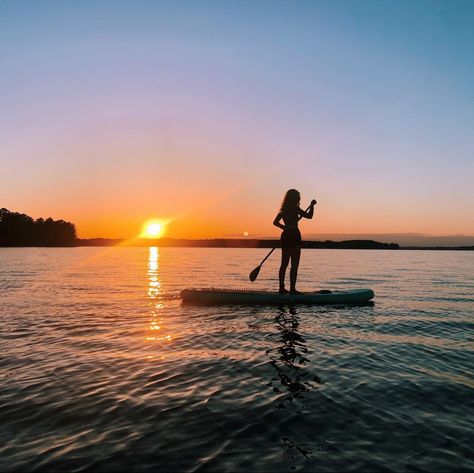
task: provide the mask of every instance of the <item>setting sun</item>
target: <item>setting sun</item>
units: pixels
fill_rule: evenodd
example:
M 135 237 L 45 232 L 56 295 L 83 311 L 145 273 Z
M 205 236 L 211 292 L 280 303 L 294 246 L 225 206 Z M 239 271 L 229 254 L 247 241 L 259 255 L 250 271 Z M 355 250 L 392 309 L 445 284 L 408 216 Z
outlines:
M 151 222 L 147 222 L 144 226 L 144 229 L 142 233 L 142 237 L 147 238 L 156 238 L 160 237 L 164 233 L 164 229 L 165 225 L 161 222 L 155 221 L 149 221 Z

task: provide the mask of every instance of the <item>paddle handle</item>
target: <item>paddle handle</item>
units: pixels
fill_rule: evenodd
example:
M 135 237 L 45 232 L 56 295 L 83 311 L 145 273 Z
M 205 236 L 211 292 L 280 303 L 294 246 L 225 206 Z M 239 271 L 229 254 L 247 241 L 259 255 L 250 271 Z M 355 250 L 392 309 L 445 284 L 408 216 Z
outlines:
M 308 212 L 310 210 L 311 206 L 311 203 L 307 208 L 305 212 Z M 302 218 L 301 214 L 298 218 L 298 221 L 302 219 Z
M 267 255 L 262 261 L 259 266 L 262 266 L 263 264 L 273 252 L 278 247 L 274 247 Z

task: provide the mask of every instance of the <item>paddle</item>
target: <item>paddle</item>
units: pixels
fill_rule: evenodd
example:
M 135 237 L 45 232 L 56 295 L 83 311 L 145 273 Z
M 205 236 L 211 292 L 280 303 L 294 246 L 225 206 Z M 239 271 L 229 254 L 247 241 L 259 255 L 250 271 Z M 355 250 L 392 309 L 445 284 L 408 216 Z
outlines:
M 249 275 L 250 282 L 254 282 L 257 278 L 261 268 L 264 263 L 277 247 L 274 247 L 261 262 L 255 269 L 253 269 Z M 310 204 L 306 210 L 307 213 L 310 210 L 311 206 Z M 298 219 L 299 220 L 303 217 L 299 216 Z

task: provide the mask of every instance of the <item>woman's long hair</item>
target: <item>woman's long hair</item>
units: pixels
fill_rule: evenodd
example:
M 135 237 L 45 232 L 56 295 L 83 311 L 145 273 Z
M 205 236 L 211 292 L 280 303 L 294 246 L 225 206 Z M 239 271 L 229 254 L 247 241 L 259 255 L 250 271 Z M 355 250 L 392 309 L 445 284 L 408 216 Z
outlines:
M 282 203 L 280 211 L 283 213 L 293 212 L 296 211 L 299 206 L 300 200 L 300 192 L 295 189 L 289 189 L 286 193 Z

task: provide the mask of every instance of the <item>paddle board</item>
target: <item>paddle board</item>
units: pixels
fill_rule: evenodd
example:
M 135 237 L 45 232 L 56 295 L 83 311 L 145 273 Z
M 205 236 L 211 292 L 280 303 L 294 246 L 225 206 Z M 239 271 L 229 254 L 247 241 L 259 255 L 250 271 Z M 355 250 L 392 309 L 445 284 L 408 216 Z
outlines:
M 270 305 L 277 304 L 310 304 L 327 305 L 350 304 L 363 304 L 374 298 L 374 292 L 370 289 L 357 289 L 341 291 L 327 291 L 306 292 L 298 295 L 284 294 L 280 294 L 276 292 L 261 290 L 231 289 L 223 288 L 189 288 L 181 291 L 181 297 L 184 303 L 201 304 L 265 304 Z

